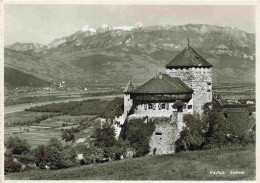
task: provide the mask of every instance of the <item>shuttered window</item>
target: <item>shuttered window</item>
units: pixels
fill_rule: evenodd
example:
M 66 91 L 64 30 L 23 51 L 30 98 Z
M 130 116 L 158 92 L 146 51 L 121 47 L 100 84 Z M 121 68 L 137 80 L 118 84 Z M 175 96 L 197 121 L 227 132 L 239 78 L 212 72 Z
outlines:
M 158 105 L 158 109 L 161 110 L 162 108 L 162 104 L 160 102 Z
M 152 104 L 153 108 L 154 111 L 156 108 L 156 104 Z

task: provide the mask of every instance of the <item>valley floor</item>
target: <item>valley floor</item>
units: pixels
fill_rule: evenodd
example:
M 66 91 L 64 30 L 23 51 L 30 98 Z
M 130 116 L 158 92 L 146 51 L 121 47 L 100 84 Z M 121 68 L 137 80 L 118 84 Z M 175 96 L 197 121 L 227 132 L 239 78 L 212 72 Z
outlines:
M 5 179 L 20 180 L 36 179 L 47 180 L 117 180 L 255 180 L 256 172 L 255 146 L 250 146 L 248 147 L 242 147 L 225 149 L 196 151 L 189 151 L 168 155 L 150 155 L 142 158 L 126 159 L 119 161 L 97 164 L 88 165 L 52 171 L 50 170 L 41 170 L 9 174 L 5 175 Z

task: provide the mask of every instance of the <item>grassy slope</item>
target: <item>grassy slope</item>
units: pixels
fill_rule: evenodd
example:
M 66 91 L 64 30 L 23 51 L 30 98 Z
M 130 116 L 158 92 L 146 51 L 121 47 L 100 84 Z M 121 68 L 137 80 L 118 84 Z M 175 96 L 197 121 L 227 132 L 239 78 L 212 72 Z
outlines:
M 4 75 L 5 83 L 6 83 L 11 87 L 28 87 L 26 86 L 35 87 L 41 87 L 50 85 L 50 83 L 41 79 L 38 78 L 32 75 L 25 73 L 13 68 L 7 67 L 5 67 L 4 70 Z
M 5 179 L 47 179 L 52 180 L 61 179 L 76 180 L 74 179 L 89 180 L 253 180 L 255 177 L 255 152 L 254 147 L 246 147 L 242 148 L 235 148 L 218 150 L 214 150 L 191 152 L 184 152 L 171 155 L 153 156 L 148 156 L 140 158 L 130 159 L 100 164 L 95 164 L 54 171 L 47 170 L 18 173 L 6 175 Z M 227 175 L 211 175 L 210 170 L 219 171 L 225 171 Z M 232 175 L 229 173 L 231 170 L 244 171 L 245 175 Z

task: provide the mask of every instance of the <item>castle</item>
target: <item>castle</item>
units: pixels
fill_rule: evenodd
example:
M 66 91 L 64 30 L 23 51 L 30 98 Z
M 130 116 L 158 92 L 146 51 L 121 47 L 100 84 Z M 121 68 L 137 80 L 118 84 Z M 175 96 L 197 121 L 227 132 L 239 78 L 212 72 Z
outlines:
M 204 104 L 212 101 L 212 65 L 208 62 L 191 47 L 188 42 L 187 48 L 185 48 L 166 65 L 166 73 L 159 73 L 154 77 L 139 87 L 134 89 L 131 79 L 124 90 L 124 107 L 123 114 L 117 117 L 118 125 L 116 128 L 117 137 L 120 133 L 120 126 L 125 122 L 126 118 L 130 119 L 133 118 L 154 119 L 155 121 L 163 121 L 160 123 L 156 123 L 156 128 L 150 143 L 150 147 L 156 149 L 156 154 L 165 154 L 174 152 L 174 139 L 176 139 L 184 124 L 182 118 L 184 114 L 202 113 Z

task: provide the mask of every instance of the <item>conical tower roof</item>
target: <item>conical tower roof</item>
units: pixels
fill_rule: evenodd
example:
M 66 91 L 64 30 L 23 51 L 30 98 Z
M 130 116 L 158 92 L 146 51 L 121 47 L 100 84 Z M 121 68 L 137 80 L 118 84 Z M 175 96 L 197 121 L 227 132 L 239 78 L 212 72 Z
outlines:
M 190 67 L 212 67 L 213 65 L 208 62 L 200 55 L 190 46 L 189 45 L 181 51 L 178 55 L 174 57 L 172 61 L 165 66 L 167 68 L 173 68 Z
M 132 85 L 131 77 L 128 83 L 123 92 L 126 93 L 130 93 L 134 88 L 133 83 Z

